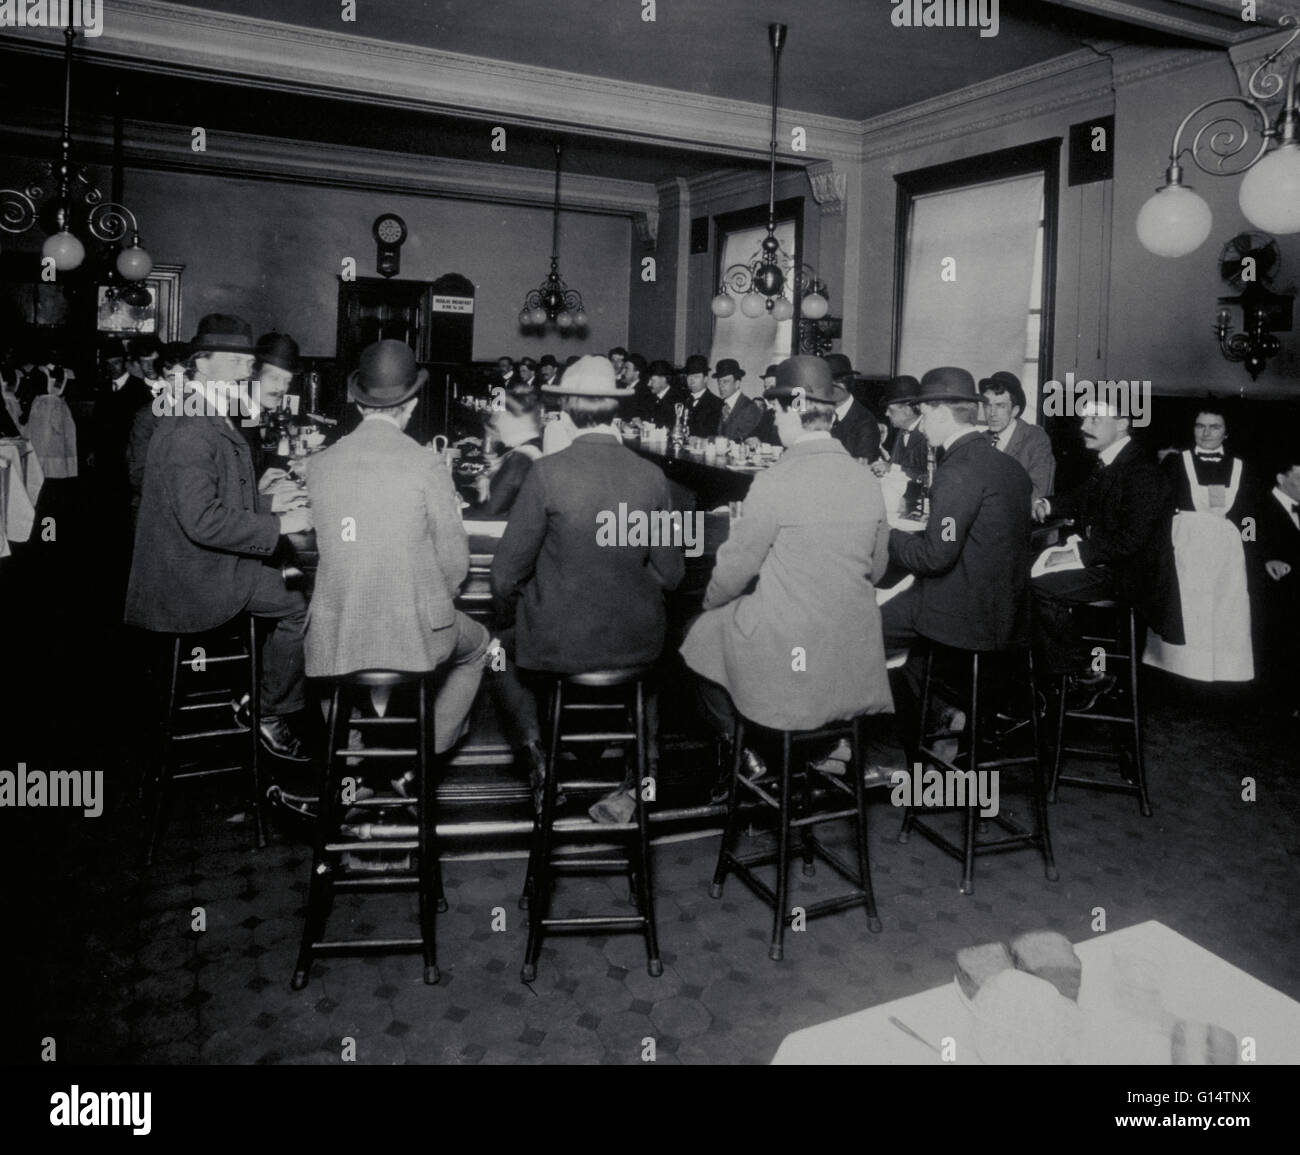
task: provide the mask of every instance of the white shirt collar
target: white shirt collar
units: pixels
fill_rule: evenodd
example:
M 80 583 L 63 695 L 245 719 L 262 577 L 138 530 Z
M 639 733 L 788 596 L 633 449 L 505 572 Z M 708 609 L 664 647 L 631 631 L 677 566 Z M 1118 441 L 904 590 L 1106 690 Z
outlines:
M 379 420 L 384 421 L 392 425 L 400 431 L 403 431 L 401 422 L 397 417 L 385 411 L 373 411 L 363 415 L 362 420 Z
M 997 447 L 1001 450 L 1005 450 L 1013 435 L 1017 425 L 1017 418 L 1013 417 L 1003 431 L 996 435 L 996 439 Z
M 1130 441 L 1132 437 L 1125 435 L 1104 450 L 1099 452 L 1099 457 L 1104 465 L 1109 466 Z
M 844 401 L 835 407 L 836 418 L 840 420 L 844 420 L 853 403 L 854 399 L 850 396 Z
M 575 435 L 580 436 L 591 434 L 600 434 L 608 436 L 616 440 L 621 444 L 622 440 L 621 436 L 612 424 L 602 424 L 577 430 Z
M 113 380 L 112 385 L 113 391 L 115 392 L 125 385 L 130 375 L 128 371 L 124 371 L 121 375 Z
M 1293 513 L 1292 507 L 1297 504 L 1296 500 L 1291 497 L 1278 487 L 1276 485 L 1272 491 L 1272 495 L 1281 505 L 1283 509 L 1294 521 L 1298 515 Z

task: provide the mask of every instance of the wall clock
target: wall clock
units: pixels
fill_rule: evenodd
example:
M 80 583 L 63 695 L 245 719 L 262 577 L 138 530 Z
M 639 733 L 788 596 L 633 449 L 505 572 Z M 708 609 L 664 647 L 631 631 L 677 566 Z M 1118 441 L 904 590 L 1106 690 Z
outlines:
M 375 219 L 372 230 L 377 246 L 376 264 L 378 273 L 385 277 L 395 276 L 400 270 L 400 248 L 408 236 L 407 226 L 403 219 L 394 213 L 383 213 Z

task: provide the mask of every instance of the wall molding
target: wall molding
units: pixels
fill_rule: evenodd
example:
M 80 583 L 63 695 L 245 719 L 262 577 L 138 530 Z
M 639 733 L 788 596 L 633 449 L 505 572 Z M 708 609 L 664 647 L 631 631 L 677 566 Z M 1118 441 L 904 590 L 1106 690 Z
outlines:
M 248 134 L 210 132 L 206 153 L 192 152 L 189 132 L 177 126 L 133 121 L 124 125 L 124 164 L 131 168 L 186 172 L 235 178 L 267 179 L 345 188 L 549 208 L 554 196 L 554 173 L 502 164 L 433 157 Z M 562 209 L 653 219 L 650 229 L 656 230 L 659 207 L 655 186 L 649 182 L 566 174 L 562 200 Z M 53 157 L 59 124 L 47 117 L 46 122 L 0 131 L 0 149 L 39 162 Z M 111 155 L 111 130 L 103 126 L 95 132 L 74 134 L 74 157 L 85 163 L 108 163 Z

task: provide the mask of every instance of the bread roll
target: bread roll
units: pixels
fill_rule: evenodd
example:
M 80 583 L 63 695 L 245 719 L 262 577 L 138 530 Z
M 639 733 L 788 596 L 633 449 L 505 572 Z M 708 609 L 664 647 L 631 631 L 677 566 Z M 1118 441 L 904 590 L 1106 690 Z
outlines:
M 1020 935 L 1011 941 L 1011 953 L 1016 967 L 1053 984 L 1063 996 L 1077 1002 L 1081 979 L 1082 965 L 1069 940 L 1059 933 L 1047 931 L 1035 931 Z
M 1012 957 L 1006 946 L 1001 941 L 960 949 L 956 955 L 956 977 L 962 992 L 972 1000 L 986 981 L 998 972 L 1015 968 Z

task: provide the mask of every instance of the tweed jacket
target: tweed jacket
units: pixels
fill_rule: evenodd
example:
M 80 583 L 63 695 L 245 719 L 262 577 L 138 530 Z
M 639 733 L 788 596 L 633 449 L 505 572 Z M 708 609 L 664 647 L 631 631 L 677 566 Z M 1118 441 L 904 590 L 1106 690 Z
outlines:
M 453 482 L 443 458 L 429 452 L 387 419 L 372 417 L 308 463 L 306 481 L 317 531 L 319 567 L 309 611 L 305 645 L 306 675 L 327 678 L 370 668 L 431 671 L 452 654 L 456 636 L 454 597 L 468 573 L 468 543 Z
M 1056 470 L 1056 463 L 1050 438 L 1043 428 L 1018 419 L 1010 440 L 1002 452 L 1019 462 L 1029 475 L 1032 486 L 1032 501 L 1052 493 Z
M 816 728 L 830 721 L 893 710 L 874 585 L 888 566 L 888 530 L 879 482 L 834 439 L 820 438 L 795 444 L 772 468 L 755 477 L 745 501 L 743 517 L 733 521 L 728 539 L 722 546 L 704 599 L 705 612 L 694 621 L 680 650 L 693 671 L 727 688 L 740 714 L 763 726 L 795 730 Z M 744 592 L 756 576 L 754 592 Z
M 125 622 L 158 632 L 193 633 L 214 629 L 243 611 L 253 593 L 261 566 L 270 559 L 280 541 L 279 517 L 269 511 L 269 500 L 259 497 L 248 448 L 238 431 L 222 417 L 170 415 L 159 419 L 149 445 L 126 603 Z

